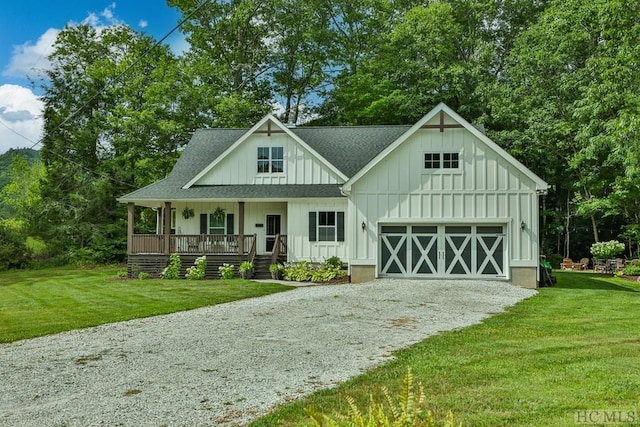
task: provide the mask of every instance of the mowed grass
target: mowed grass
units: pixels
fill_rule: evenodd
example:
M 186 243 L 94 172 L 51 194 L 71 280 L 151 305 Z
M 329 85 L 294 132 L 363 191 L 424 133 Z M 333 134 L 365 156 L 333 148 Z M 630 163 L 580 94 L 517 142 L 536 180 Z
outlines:
M 361 375 L 335 389 L 320 391 L 300 401 L 282 406 L 271 414 L 254 422 L 251 426 L 297 426 L 312 425 L 304 410 L 309 407 L 326 414 L 349 413 L 345 396 L 353 396 L 362 410 L 368 406 L 370 394 L 378 402 L 385 401 L 380 387 L 386 387 L 396 396 L 409 366 L 415 377 L 424 387 L 427 399 L 426 406 L 441 420 L 449 409 L 464 426 L 569 426 L 575 424 L 576 411 L 595 409 L 637 411 L 640 403 L 640 285 L 625 280 L 591 274 L 563 272 L 558 274 L 558 286 L 540 289 L 539 294 L 475 326 L 439 334 L 396 354 L 397 360 Z
M 3 343 L 102 324 L 176 312 L 284 291 L 293 288 L 284 285 L 238 280 L 224 281 L 220 280 L 204 281 L 172 280 L 115 280 L 118 267 L 101 267 L 89 269 L 57 268 L 44 270 L 14 271 L 0 273 L 0 343 Z

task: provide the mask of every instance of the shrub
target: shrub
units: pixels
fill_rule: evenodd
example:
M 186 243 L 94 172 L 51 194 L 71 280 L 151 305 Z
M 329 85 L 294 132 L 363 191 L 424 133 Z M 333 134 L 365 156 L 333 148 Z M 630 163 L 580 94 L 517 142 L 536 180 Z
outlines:
M 636 261 L 632 262 L 631 262 L 625 266 L 622 272 L 623 275 L 632 276 L 636 276 L 640 275 L 640 262 Z
M 312 277 L 312 264 L 305 260 L 297 262 L 285 264 L 283 275 L 285 280 L 301 282 L 306 281 L 310 281 Z
M 397 427 L 434 427 L 439 424 L 447 427 L 462 426 L 462 423 L 456 424 L 452 413 L 448 412 L 444 420 L 437 421 L 431 411 L 424 409 L 425 399 L 424 389 L 421 384 L 414 388 L 413 377 L 409 368 L 403 380 L 403 385 L 395 401 L 385 387 L 381 388 L 385 398 L 384 403 L 378 403 L 373 400 L 373 396 L 370 397 L 370 403 L 365 414 L 358 408 L 353 398 L 348 395 L 345 399 L 349 406 L 349 413 L 345 415 L 339 414 L 333 417 L 314 411 L 308 407 L 305 411 L 312 419 L 314 427 L 340 427 L 344 426 L 367 427 L 392 426 Z
M 546 257 L 548 258 L 546 259 L 551 265 L 553 269 L 560 269 L 561 265 L 562 262 L 564 257 L 562 255 L 558 254 L 552 254 Z
M 311 282 L 323 282 L 330 281 L 337 278 L 343 278 L 347 273 L 340 268 L 332 265 L 326 264 L 314 270 L 312 273 Z
M 304 260 L 297 262 L 284 264 L 283 275 L 285 280 L 303 282 L 303 281 L 324 282 L 338 278 L 342 278 L 346 276 L 346 272 L 341 270 L 342 262 L 336 257 L 331 257 L 334 258 L 330 264 L 328 259 L 323 265 L 314 264 Z
M 591 252 L 595 258 L 600 259 L 604 259 L 613 258 L 624 251 L 625 247 L 624 243 L 621 243 L 615 240 L 613 240 L 606 242 L 598 242 L 594 243 L 591 247 Z
M 223 265 L 218 268 L 220 277 L 222 279 L 233 279 L 235 274 L 234 273 L 234 266 L 226 263 L 223 264 Z
M 140 272 L 138 275 L 138 279 L 141 280 L 146 280 L 150 278 L 150 276 L 148 272 Z
M 0 270 L 23 268 L 27 267 L 31 257 L 31 252 L 25 243 L 27 238 L 22 232 L 20 228 L 6 221 L 0 222 Z
M 254 269 L 254 264 L 249 261 L 243 261 L 240 265 L 238 270 L 242 277 L 245 278 L 245 276 L 250 276 Z
M 125 279 L 128 277 L 128 273 L 126 269 L 121 269 L 117 271 L 116 276 L 116 277 L 121 279 Z
M 161 278 L 169 280 L 175 280 L 180 278 L 181 260 L 179 254 L 174 253 L 170 255 L 168 266 L 161 272 Z
M 195 259 L 194 265 L 188 268 L 184 277 L 189 280 L 203 280 L 205 277 L 207 262 L 206 256 L 202 256 Z
M 342 268 L 343 264 L 342 260 L 338 257 L 337 256 L 333 256 L 325 260 L 325 264 L 329 266 L 334 267 L 339 269 Z

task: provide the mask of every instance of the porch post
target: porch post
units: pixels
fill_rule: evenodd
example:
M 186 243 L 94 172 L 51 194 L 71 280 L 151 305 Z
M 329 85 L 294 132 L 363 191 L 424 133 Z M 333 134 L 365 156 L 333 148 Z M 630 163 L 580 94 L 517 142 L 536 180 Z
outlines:
M 170 252 L 170 238 L 169 238 L 171 227 L 171 202 L 165 202 L 164 207 L 164 253 L 168 255 Z
M 241 255 L 244 253 L 244 208 L 245 202 L 242 201 L 238 202 L 239 207 L 238 212 L 239 219 L 238 220 L 239 236 L 238 247 L 238 254 Z
M 128 214 L 127 219 L 128 228 L 127 226 L 127 254 L 131 254 L 133 249 L 134 222 L 135 204 L 130 201 L 127 205 Z

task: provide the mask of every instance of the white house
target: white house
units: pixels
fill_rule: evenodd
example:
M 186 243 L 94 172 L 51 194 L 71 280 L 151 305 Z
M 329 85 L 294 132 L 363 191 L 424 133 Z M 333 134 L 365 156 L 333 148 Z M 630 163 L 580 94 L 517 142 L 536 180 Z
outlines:
M 413 126 L 288 127 L 269 114 L 250 129 L 198 129 L 171 173 L 164 179 L 118 199 L 129 206 L 129 255 L 130 275 L 138 268 L 160 268 L 170 253 L 192 254 L 207 253 L 246 259 L 266 254 L 279 259 L 320 261 L 335 255 L 347 263 L 352 282 L 368 281 L 376 277 L 473 278 L 503 279 L 524 287 L 537 287 L 539 256 L 538 198 L 548 189 L 546 183 L 446 105 L 440 104 Z M 155 235 L 132 234 L 135 205 L 157 208 L 160 224 Z

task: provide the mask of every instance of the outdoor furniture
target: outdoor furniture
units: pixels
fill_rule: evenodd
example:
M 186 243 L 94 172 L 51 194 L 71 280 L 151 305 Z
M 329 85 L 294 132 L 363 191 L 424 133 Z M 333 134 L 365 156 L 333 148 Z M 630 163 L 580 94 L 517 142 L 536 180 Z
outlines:
M 561 270 L 573 270 L 573 267 L 574 263 L 571 258 L 564 258 L 561 265 Z
M 589 263 L 589 259 L 587 258 L 582 258 L 579 263 L 578 265 L 578 269 L 581 270 L 588 270 Z
M 597 273 L 606 273 L 608 269 L 607 261 L 602 259 L 595 259 L 593 260 L 594 268 L 594 272 Z
M 615 261 L 615 265 L 614 266 L 612 262 L 613 271 L 619 272 L 624 270 L 625 266 L 625 260 L 621 258 L 617 258 L 613 261 Z

